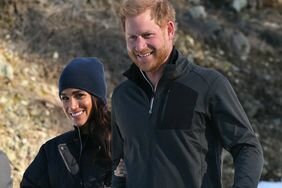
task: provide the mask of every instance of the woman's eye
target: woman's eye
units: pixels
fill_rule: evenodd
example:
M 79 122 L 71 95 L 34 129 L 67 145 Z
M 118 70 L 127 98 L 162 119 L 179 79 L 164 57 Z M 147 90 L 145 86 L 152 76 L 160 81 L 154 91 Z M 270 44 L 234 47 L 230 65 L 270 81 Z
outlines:
M 131 36 L 130 35 L 129 40 L 136 40 L 137 37 L 135 36 Z
M 60 97 L 62 101 L 64 101 L 68 100 L 68 97 L 64 96 L 62 96 Z
M 84 97 L 86 95 L 83 93 L 78 93 L 76 96 L 77 99 L 80 99 Z

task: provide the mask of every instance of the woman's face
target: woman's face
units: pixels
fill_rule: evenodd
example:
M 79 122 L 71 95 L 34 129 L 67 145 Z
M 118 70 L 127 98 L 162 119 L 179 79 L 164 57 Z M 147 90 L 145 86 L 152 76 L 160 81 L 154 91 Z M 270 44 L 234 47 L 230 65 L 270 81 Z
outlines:
M 62 102 L 64 111 L 67 117 L 72 121 L 75 126 L 79 127 L 85 125 L 88 119 L 91 114 L 93 106 L 92 102 L 92 98 L 90 94 L 87 92 L 79 89 L 71 88 L 67 88 L 61 92 L 60 98 Z

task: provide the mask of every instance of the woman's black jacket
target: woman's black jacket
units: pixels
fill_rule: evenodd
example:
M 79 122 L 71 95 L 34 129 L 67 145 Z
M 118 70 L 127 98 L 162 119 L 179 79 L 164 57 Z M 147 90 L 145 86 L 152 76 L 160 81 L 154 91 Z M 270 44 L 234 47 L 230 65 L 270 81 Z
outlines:
M 98 143 L 94 136 L 84 135 L 80 135 L 79 129 L 77 129 L 72 131 L 65 133 L 50 140 L 41 146 L 40 150 L 36 157 L 24 173 L 20 186 L 22 188 L 101 188 L 110 186 L 111 172 L 111 161 L 102 147 Z

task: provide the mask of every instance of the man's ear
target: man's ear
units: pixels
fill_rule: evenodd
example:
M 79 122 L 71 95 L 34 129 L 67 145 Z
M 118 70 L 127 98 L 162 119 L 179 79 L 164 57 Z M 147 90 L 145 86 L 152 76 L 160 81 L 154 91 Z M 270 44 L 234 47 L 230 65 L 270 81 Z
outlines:
M 175 32 L 175 23 L 173 21 L 169 21 L 167 24 L 167 29 L 169 38 L 172 39 L 174 38 Z

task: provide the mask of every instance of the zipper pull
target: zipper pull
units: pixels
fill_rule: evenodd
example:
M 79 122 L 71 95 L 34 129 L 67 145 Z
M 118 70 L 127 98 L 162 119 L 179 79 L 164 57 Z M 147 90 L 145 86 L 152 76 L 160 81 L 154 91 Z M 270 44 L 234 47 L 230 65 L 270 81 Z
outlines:
M 154 101 L 154 96 L 153 96 L 150 101 L 150 105 L 149 114 L 152 114 L 153 105 Z

